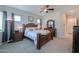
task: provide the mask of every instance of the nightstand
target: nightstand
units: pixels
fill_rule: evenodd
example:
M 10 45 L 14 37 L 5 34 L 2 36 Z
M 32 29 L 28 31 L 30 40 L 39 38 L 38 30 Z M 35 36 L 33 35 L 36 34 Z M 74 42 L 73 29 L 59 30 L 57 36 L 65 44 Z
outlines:
M 22 35 L 23 37 L 22 32 L 16 31 L 15 31 L 14 34 L 14 42 L 23 40 Z

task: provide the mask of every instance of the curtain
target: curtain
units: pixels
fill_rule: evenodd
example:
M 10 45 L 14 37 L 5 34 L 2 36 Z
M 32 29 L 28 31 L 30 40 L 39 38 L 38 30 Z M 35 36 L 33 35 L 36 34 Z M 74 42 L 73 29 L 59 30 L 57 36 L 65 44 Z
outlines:
M 3 38 L 2 36 L 2 42 L 7 42 L 8 38 L 8 33 L 7 28 L 8 30 L 7 19 L 7 12 L 5 11 L 3 11 L 3 36 L 2 34 Z
M 12 21 L 10 25 L 10 36 L 9 40 L 10 42 L 14 41 L 14 34 L 13 36 L 14 30 L 14 13 L 11 14 Z

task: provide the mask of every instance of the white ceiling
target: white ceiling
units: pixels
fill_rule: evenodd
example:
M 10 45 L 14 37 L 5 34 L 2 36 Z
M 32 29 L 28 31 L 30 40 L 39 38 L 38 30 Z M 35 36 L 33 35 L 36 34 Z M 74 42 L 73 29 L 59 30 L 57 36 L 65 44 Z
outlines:
M 40 7 L 41 9 L 42 5 L 9 5 L 7 6 L 11 7 L 22 10 L 33 13 L 38 14 L 40 13 Z
M 44 8 L 44 5 L 7 5 L 10 7 L 22 10 L 30 12 L 36 14 L 41 15 L 40 10 L 43 6 Z M 49 6 L 55 9 L 53 12 L 50 13 L 52 13 L 56 11 L 68 11 L 73 9 L 74 11 L 74 8 L 78 8 L 79 11 L 79 6 L 77 5 L 51 5 Z M 45 14 L 47 13 L 42 13 Z

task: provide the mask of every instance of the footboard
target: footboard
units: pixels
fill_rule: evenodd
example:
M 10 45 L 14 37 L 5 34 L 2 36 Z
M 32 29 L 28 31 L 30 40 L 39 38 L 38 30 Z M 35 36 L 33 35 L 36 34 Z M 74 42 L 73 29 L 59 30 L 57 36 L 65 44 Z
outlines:
M 50 40 L 52 39 L 51 34 L 51 33 L 46 34 L 48 35 L 44 35 L 38 34 L 37 37 L 37 49 L 39 49 Z

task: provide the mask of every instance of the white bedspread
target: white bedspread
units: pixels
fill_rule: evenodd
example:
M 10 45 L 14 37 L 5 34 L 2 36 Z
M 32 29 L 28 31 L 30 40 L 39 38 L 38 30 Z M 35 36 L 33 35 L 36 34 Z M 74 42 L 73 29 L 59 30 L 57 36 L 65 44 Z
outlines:
M 25 36 L 31 38 L 34 42 L 35 45 L 37 45 L 37 34 L 39 33 L 43 35 L 47 35 L 50 31 L 46 30 L 35 30 L 31 31 L 25 31 L 24 37 Z

